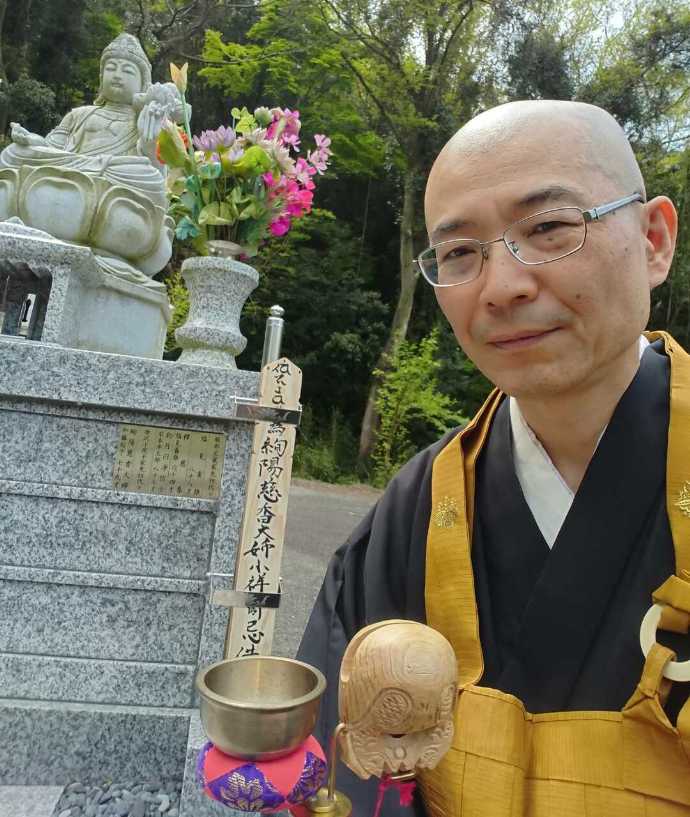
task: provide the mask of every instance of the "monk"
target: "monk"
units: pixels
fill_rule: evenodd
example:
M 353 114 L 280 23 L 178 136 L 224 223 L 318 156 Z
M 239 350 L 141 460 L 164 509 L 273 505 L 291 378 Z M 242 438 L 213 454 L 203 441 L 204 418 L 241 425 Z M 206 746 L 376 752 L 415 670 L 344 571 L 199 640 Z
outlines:
M 690 714 L 687 685 L 668 681 L 669 669 L 690 655 L 690 481 L 690 359 L 669 335 L 646 332 L 652 290 L 666 280 L 673 257 L 677 228 L 675 207 L 665 195 L 647 200 L 643 178 L 626 136 L 610 114 L 595 106 L 565 101 L 534 101 L 505 104 L 476 116 L 452 137 L 433 164 L 426 189 L 425 208 L 429 245 L 417 262 L 464 351 L 497 388 L 474 419 L 413 458 L 391 482 L 381 500 L 332 559 L 300 648 L 300 657 L 324 670 L 330 682 L 319 723 L 323 740 L 337 722 L 338 671 L 344 646 L 363 625 L 393 617 L 423 621 L 443 633 L 455 648 L 462 687 L 456 709 L 454 745 L 437 769 L 421 776 L 415 811 L 432 817 L 548 815 L 690 815 Z M 370 815 L 377 781 L 362 782 L 342 768 L 338 783 L 355 801 L 355 814 Z M 644 619 L 660 626 L 646 658 L 640 646 L 640 627 Z M 408 814 L 389 792 L 383 814 Z

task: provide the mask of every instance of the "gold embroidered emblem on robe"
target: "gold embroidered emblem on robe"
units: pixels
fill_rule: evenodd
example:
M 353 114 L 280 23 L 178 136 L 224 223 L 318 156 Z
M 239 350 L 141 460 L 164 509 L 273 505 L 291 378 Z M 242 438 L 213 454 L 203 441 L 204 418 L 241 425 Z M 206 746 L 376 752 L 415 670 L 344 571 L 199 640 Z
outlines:
M 436 526 L 440 528 L 451 528 L 455 525 L 458 515 L 457 503 L 455 499 L 445 495 L 437 504 L 434 517 Z
M 682 486 L 675 504 L 686 517 L 690 517 L 690 481 L 686 481 Z

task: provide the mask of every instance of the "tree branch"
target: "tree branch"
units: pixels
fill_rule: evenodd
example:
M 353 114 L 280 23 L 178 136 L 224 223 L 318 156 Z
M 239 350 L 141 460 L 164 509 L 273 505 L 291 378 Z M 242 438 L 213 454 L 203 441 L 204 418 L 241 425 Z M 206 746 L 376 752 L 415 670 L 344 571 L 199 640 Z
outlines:
M 380 59 L 391 68 L 402 83 L 409 98 L 414 98 L 415 90 L 410 84 L 408 77 L 397 55 L 392 59 L 390 55 L 390 48 L 385 46 L 383 52 L 373 46 L 366 34 L 345 20 L 332 0 L 321 0 L 330 7 L 342 24 L 350 33 L 354 40 Z M 332 27 L 322 8 L 318 8 L 326 28 L 339 40 L 343 39 L 342 33 Z
M 355 37 L 357 41 L 373 54 L 387 64 L 397 72 L 403 75 L 403 68 L 397 56 L 392 59 L 389 47 L 372 34 L 368 35 L 346 19 L 339 9 L 336 3 L 331 0 L 322 0 L 334 13 L 343 27 L 350 31 Z M 334 34 L 338 34 L 331 26 L 327 18 L 322 14 L 325 24 Z M 374 42 L 380 43 L 381 49 L 374 47 Z M 370 31 L 370 26 L 366 24 Z
M 261 52 L 254 57 L 250 56 L 243 58 L 229 58 L 222 60 L 209 60 L 195 55 L 191 55 L 184 52 L 180 52 L 180 56 L 189 61 L 201 64 L 220 67 L 228 65 L 239 65 L 247 63 L 260 62 L 276 56 L 280 56 L 288 54 L 304 53 L 299 49 L 295 48 L 272 52 Z
M 343 60 L 358 80 L 365 91 L 379 111 L 382 117 L 389 126 L 401 148 L 404 146 L 404 139 L 396 124 L 393 121 L 386 107 L 374 92 L 355 65 L 348 58 L 343 55 Z

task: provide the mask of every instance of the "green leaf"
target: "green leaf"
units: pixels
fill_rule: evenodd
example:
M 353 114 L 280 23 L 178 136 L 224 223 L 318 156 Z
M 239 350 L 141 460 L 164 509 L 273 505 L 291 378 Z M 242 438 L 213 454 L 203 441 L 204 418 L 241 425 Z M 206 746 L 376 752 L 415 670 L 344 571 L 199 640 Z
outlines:
M 220 225 L 228 225 L 232 223 L 232 213 L 227 203 L 212 202 L 203 208 L 199 216 L 199 224 L 215 226 Z
M 198 237 L 201 233 L 200 229 L 192 220 L 187 217 L 183 217 L 177 225 L 175 232 L 175 236 L 180 240 L 185 240 Z
M 250 133 L 258 127 L 257 123 L 253 116 L 245 106 L 241 110 L 236 107 L 234 107 L 231 112 L 233 118 L 237 121 L 234 127 L 237 133 L 243 135 Z
M 181 168 L 185 167 L 189 160 L 181 139 L 175 139 L 168 130 L 162 129 L 158 137 L 158 145 L 160 155 L 164 163 L 172 167 L 177 167 Z
M 188 190 L 185 190 L 180 197 L 180 204 L 190 212 L 194 213 L 197 208 L 198 210 L 198 196 L 194 193 Z
M 197 193 L 201 193 L 201 183 L 198 177 L 193 174 L 191 174 L 186 177 L 185 182 L 187 189 L 192 192 Z
M 264 150 L 256 144 L 248 148 L 240 159 L 230 164 L 230 168 L 233 173 L 240 177 L 255 176 L 259 176 L 270 169 L 272 165 L 272 160 Z
M 262 217 L 266 212 L 266 208 L 256 201 L 252 201 L 239 212 L 239 220 L 246 220 L 252 218 L 257 219 Z

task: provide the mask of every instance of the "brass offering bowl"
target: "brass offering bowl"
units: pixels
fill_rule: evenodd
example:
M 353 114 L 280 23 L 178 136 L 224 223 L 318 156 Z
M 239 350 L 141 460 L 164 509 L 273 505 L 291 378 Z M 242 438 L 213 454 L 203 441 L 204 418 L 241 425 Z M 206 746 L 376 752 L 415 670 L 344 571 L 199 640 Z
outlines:
M 220 661 L 201 669 L 196 678 L 196 685 L 201 697 L 200 707 L 201 719 L 209 740 L 223 752 L 242 759 L 263 760 L 278 758 L 296 749 L 313 731 L 316 721 L 321 697 L 326 687 L 326 680 L 321 672 L 308 664 L 287 658 L 251 656 Z

